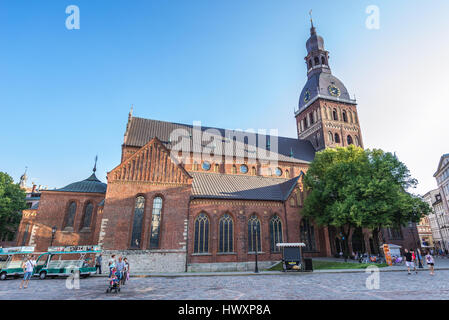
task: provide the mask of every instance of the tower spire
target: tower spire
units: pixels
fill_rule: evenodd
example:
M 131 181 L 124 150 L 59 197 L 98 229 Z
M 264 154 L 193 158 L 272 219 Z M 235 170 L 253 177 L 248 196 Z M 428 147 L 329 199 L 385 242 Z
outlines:
M 93 169 L 93 173 L 97 172 L 96 171 L 96 167 L 98 158 L 98 155 L 96 155 L 95 160 L 95 164 Z
M 316 34 L 316 30 L 313 24 L 312 12 L 312 8 L 309 12 L 311 25 L 311 30 L 310 28 L 311 35 L 312 35 Z

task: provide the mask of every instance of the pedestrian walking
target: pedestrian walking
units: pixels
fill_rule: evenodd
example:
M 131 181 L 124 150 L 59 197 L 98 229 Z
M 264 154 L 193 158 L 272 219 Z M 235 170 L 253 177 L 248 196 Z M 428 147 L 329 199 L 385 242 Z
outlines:
M 115 254 L 113 254 L 109 260 L 108 264 L 109 270 L 109 278 L 111 278 L 112 274 L 112 270 L 115 266 L 116 265 Z
M 22 268 L 24 269 L 24 277 L 19 287 L 19 289 L 26 289 L 28 286 L 29 280 L 30 280 L 34 270 L 36 263 L 33 259 L 33 256 L 29 256 L 27 260 L 22 264 Z
M 120 256 L 116 264 L 117 275 L 122 284 L 123 284 L 123 277 L 125 266 L 125 262 L 123 260 L 122 256 Z
M 101 274 L 102 274 L 102 268 L 101 270 L 102 264 L 102 254 L 100 253 L 96 258 L 96 273 Z
M 412 252 L 409 252 L 406 248 L 405 250 L 405 255 L 404 253 L 407 268 L 408 274 L 409 276 L 411 273 L 411 268 L 413 268 L 413 269 L 417 275 L 417 271 L 414 262 Z M 413 249 L 409 250 L 412 251 L 412 250 Z
M 425 255 L 426 263 L 428 266 L 430 270 L 430 275 L 434 275 L 435 274 L 434 271 L 434 259 L 432 255 L 431 255 L 429 251 L 428 250 L 426 257 Z
M 129 279 L 129 263 L 127 258 L 125 257 L 123 260 L 125 264 L 123 280 L 123 284 L 125 284 Z

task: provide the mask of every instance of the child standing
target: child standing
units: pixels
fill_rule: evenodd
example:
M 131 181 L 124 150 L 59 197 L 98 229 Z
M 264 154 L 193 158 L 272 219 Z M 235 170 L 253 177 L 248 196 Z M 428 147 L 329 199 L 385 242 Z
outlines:
M 430 271 L 430 275 L 434 275 L 434 260 L 432 256 L 429 251 L 428 251 L 425 257 L 427 265 L 429 266 Z

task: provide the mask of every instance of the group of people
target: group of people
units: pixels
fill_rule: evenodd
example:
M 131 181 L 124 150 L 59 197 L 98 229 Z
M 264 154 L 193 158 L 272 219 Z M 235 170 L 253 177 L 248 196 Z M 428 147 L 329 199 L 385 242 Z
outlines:
M 419 258 L 418 258 L 413 249 L 408 250 L 406 248 L 404 253 L 406 266 L 407 266 L 407 270 L 409 275 L 411 274 L 411 268 L 413 268 L 413 271 L 417 274 L 416 264 L 415 262 L 416 260 L 421 259 L 420 253 L 418 251 Z M 432 255 L 430 250 L 428 250 L 425 256 L 425 261 L 428 266 L 430 271 L 430 275 L 434 275 L 434 259 Z
M 120 255 L 117 260 L 115 254 L 113 254 L 110 259 L 108 263 L 109 271 L 109 277 L 110 279 L 115 278 L 123 285 L 129 280 L 130 271 L 130 267 L 128 259 L 126 257 L 124 258 Z

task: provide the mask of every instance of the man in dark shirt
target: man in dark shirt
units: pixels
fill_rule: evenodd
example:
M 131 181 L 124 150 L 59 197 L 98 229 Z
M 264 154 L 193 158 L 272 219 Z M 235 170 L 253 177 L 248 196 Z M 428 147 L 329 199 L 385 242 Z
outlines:
M 413 259 L 412 253 L 405 249 L 405 255 L 404 253 L 405 259 L 405 260 L 409 276 L 411 273 L 411 268 L 412 266 L 414 270 L 417 275 L 417 272 Z

